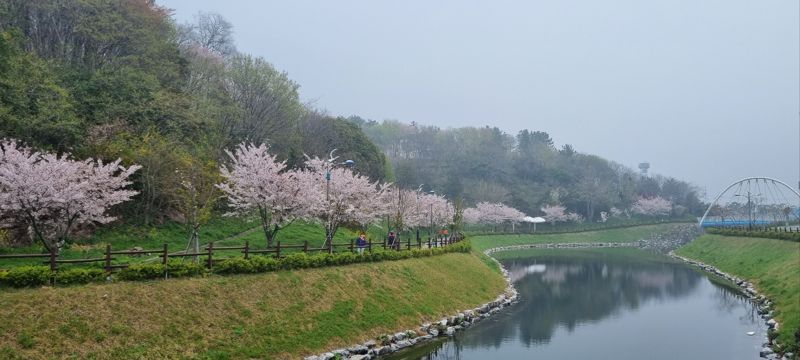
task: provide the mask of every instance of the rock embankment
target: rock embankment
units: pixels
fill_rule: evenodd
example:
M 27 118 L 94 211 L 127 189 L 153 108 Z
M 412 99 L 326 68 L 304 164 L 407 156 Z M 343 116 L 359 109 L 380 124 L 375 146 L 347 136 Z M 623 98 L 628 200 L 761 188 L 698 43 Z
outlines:
M 713 266 L 691 259 L 680 256 L 670 251 L 669 256 L 682 260 L 687 263 L 698 267 L 707 272 L 712 273 L 729 281 L 737 285 L 746 296 L 756 305 L 758 313 L 764 321 L 770 332 L 777 332 L 780 325 L 773 317 L 773 302 L 763 295 L 758 294 L 753 285 L 745 280 L 722 271 Z M 762 344 L 762 348 L 759 353 L 762 358 L 771 359 L 781 359 L 788 360 L 793 358 L 794 354 L 790 353 L 786 353 L 782 357 L 775 352 L 783 347 L 767 335 Z
M 674 227 L 668 231 L 659 233 L 655 233 L 649 237 L 638 242 L 639 246 L 644 249 L 654 250 L 663 253 L 667 253 L 680 247 L 690 242 L 701 235 L 702 235 L 702 230 L 695 224 L 685 224 Z
M 445 317 L 435 322 L 421 324 L 417 329 L 410 329 L 392 334 L 384 334 L 375 339 L 356 345 L 306 357 L 305 360 L 323 360 L 340 359 L 363 360 L 375 359 L 379 356 L 386 355 L 414 345 L 440 337 L 452 336 L 456 333 L 499 312 L 503 308 L 509 306 L 517 301 L 518 295 L 510 280 L 508 272 L 501 266 L 501 271 L 508 284 L 503 293 L 493 300 L 475 308 L 462 311 L 450 316 Z

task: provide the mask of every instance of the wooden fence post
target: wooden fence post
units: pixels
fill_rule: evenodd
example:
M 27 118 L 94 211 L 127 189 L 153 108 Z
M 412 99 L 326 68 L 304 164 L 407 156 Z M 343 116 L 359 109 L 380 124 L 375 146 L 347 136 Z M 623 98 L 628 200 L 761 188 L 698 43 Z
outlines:
M 351 253 L 354 252 L 354 241 L 355 240 L 351 239 L 349 247 L 349 249 Z
M 111 271 L 111 245 L 107 244 L 106 248 L 105 259 L 105 271 L 110 273 Z
M 276 258 L 279 259 L 280 259 L 281 247 L 281 242 L 279 241 L 277 241 L 276 246 Z
M 245 260 L 249 259 L 249 241 L 246 241 L 244 247 L 244 258 Z
M 411 246 L 411 239 L 410 236 L 407 240 L 407 250 L 409 250 L 410 252 Z
M 372 241 L 370 238 L 368 241 L 368 252 L 372 253 Z
M 303 252 L 306 253 L 308 252 L 308 240 L 305 240 L 303 246 Z
M 164 269 L 164 278 L 167 279 L 168 277 L 168 258 L 169 260 L 168 251 L 168 244 L 164 242 L 163 247 L 162 262 Z
M 427 241 L 428 247 L 430 250 L 431 246 L 431 241 L 430 236 Z
M 55 249 L 51 248 L 50 252 L 50 256 L 49 260 L 50 266 L 51 271 L 55 271 L 57 270 L 56 255 Z
M 208 269 L 211 269 L 213 265 L 213 247 L 214 241 L 210 242 L 207 248 L 208 250 L 208 254 L 207 265 Z

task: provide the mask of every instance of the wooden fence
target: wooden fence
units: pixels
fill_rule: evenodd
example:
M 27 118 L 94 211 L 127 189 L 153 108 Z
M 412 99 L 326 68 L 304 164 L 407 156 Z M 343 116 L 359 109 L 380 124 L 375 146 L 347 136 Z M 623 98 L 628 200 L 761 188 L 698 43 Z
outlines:
M 51 270 L 56 271 L 60 264 L 93 263 L 102 262 L 105 270 L 109 272 L 130 266 L 130 263 L 122 264 L 113 263 L 116 259 L 114 255 L 135 255 L 158 256 L 162 264 L 167 264 L 170 258 L 191 257 L 202 258 L 205 266 L 211 270 L 215 262 L 231 257 L 214 257 L 218 251 L 231 251 L 238 250 L 246 260 L 252 255 L 261 254 L 278 258 L 284 257 L 287 253 L 298 252 L 308 253 L 321 252 L 334 253 L 343 251 L 356 252 L 359 248 L 352 239 L 349 243 L 332 243 L 327 246 L 319 247 L 310 247 L 308 241 L 304 241 L 302 245 L 298 244 L 292 245 L 283 245 L 278 240 L 274 247 L 263 249 L 251 248 L 248 240 L 241 246 L 215 246 L 212 241 L 198 252 L 187 252 L 169 253 L 169 245 L 165 243 L 161 249 L 121 250 L 113 250 L 110 244 L 106 245 L 104 256 L 99 258 L 73 259 L 60 259 L 54 251 L 46 254 L 14 254 L 0 255 L 0 263 L 5 259 L 36 258 L 47 258 L 42 264 L 49 264 Z M 371 252 L 375 249 L 402 251 L 407 251 L 413 248 L 433 248 L 445 246 L 461 241 L 463 238 L 459 236 L 449 236 L 412 242 L 411 237 L 404 242 L 398 241 L 392 246 L 385 240 L 381 243 L 374 243 L 370 238 L 363 251 Z

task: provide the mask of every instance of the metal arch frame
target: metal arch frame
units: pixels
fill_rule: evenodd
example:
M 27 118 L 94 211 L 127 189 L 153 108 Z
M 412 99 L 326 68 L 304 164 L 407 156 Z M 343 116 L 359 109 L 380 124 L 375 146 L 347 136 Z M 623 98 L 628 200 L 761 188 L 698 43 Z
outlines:
M 800 193 L 787 184 L 777 179 L 765 177 L 748 177 L 735 182 L 730 185 L 717 195 L 711 203 L 698 223 L 698 227 L 702 227 L 702 225 L 711 209 L 724 194 L 730 189 L 736 185 L 742 183 L 746 181 L 755 180 L 760 180 L 771 181 L 780 184 L 784 186 L 794 193 L 800 201 Z

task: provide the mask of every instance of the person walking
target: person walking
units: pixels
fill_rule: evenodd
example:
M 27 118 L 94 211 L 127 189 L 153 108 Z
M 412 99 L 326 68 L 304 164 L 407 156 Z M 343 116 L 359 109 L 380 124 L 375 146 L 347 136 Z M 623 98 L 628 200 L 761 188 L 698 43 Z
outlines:
M 388 248 L 393 249 L 395 248 L 395 245 L 396 237 L 393 231 L 390 231 L 388 236 L 387 239 L 387 244 Z
M 368 243 L 365 236 L 367 236 L 363 233 L 362 232 L 356 240 L 356 246 L 357 252 L 359 255 L 363 255 L 364 249 L 367 247 Z

